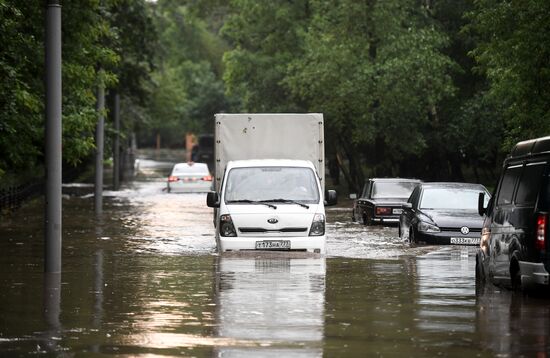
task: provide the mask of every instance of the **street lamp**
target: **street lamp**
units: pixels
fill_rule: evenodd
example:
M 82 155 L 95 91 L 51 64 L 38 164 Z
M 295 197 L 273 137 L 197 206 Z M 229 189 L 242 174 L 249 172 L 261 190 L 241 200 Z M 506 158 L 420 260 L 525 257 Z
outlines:
M 62 124 L 61 120 L 62 114 L 61 46 L 61 6 L 59 0 L 48 0 L 46 14 L 45 63 L 46 74 L 45 79 L 46 94 L 45 115 L 46 119 L 45 140 L 46 181 L 45 196 L 45 273 L 61 273 L 61 233 L 62 227 L 61 223 L 62 203 L 61 195 L 62 169 Z

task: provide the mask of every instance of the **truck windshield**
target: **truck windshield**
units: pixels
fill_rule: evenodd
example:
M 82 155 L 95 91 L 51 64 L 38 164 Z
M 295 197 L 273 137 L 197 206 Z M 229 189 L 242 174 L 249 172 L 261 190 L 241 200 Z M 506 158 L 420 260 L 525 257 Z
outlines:
M 317 182 L 314 171 L 310 168 L 296 167 L 251 167 L 249 168 L 234 168 L 229 171 L 225 189 L 225 203 L 238 202 L 242 202 L 242 200 L 261 201 L 277 200 L 282 203 L 282 199 L 304 203 L 318 203 L 320 198 Z

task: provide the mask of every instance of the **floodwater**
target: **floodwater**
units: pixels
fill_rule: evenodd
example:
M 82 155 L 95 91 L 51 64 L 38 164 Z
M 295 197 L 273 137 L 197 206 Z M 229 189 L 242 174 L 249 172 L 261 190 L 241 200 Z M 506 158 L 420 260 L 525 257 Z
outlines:
M 216 255 L 211 210 L 205 206 L 205 194 L 170 194 L 164 191 L 166 176 L 174 159 L 169 153 L 165 156 L 140 157 L 138 176 L 117 192 L 105 191 L 104 214 L 97 219 L 93 212 L 93 197 L 88 187 L 66 186 L 63 202 L 63 273 L 59 275 L 43 275 L 43 203 L 39 200 L 28 203 L 14 215 L 0 218 L 0 356 L 108 356 L 143 357 L 166 356 L 215 357 L 366 357 L 374 356 L 449 357 L 546 357 L 550 351 L 550 307 L 548 299 L 530 297 L 491 287 L 476 292 L 474 279 L 475 247 L 412 247 L 398 239 L 396 227 L 368 227 L 352 222 L 349 201 L 327 211 L 327 256 L 313 257 L 283 253 L 239 255 Z

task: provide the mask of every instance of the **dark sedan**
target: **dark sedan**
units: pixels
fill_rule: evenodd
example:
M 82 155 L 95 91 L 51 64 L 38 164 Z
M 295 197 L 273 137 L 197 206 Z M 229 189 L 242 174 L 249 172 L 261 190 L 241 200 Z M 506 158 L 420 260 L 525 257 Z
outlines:
M 371 178 L 365 183 L 360 197 L 350 196 L 355 199 L 352 215 L 354 221 L 360 220 L 366 225 L 370 225 L 374 223 L 397 223 L 402 210 L 402 205 L 406 202 L 414 188 L 421 182 L 416 179 L 392 178 Z
M 483 220 L 477 210 L 479 193 L 484 193 L 487 202 L 490 195 L 485 187 L 480 184 L 456 183 L 421 183 L 413 192 L 404 207 L 399 220 L 399 237 L 404 238 L 408 237 L 411 243 L 471 245 L 479 245 Z

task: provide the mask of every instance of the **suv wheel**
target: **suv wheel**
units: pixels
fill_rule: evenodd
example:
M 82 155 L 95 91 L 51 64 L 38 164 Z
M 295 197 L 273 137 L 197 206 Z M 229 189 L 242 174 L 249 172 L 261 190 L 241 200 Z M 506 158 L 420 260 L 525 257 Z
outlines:
M 479 253 L 477 253 L 476 256 L 475 272 L 475 276 L 476 284 L 480 284 L 485 282 L 485 274 L 483 264 L 481 261 L 481 258 Z
M 511 281 L 512 289 L 517 290 L 521 290 L 522 286 L 521 279 L 521 274 L 518 261 L 516 259 L 512 259 L 510 263 L 510 277 Z

